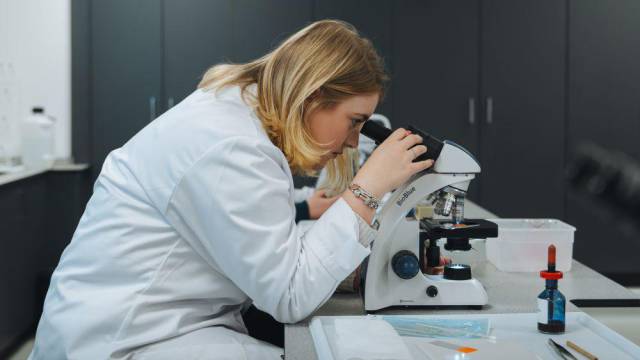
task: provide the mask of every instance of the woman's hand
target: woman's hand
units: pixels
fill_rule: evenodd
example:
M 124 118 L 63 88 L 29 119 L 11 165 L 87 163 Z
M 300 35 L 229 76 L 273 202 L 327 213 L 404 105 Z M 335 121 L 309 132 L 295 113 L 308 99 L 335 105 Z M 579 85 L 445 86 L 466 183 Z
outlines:
M 427 262 L 425 271 L 427 274 L 434 275 L 439 275 L 444 273 L 444 266 L 451 263 L 453 261 L 449 258 L 447 258 L 443 256 L 440 257 L 440 262 L 437 266 L 433 266 L 433 264 L 428 264 Z M 426 260 L 425 258 L 425 262 L 426 264 Z
M 434 164 L 432 159 L 413 163 L 415 158 L 425 153 L 428 149 L 423 145 L 415 146 L 424 140 L 418 135 L 412 135 L 410 131 L 401 128 L 394 131 L 372 154 L 355 176 L 353 182 L 379 199 L 388 192 L 398 187 L 416 173 L 425 170 Z M 349 189 L 342 194 L 345 200 L 354 211 L 368 223 L 371 224 L 375 211 L 371 208 L 366 206 L 362 200 L 357 198 Z
M 319 190 L 315 192 L 314 191 L 313 195 L 306 200 L 308 205 L 309 211 L 309 215 L 310 219 L 318 219 L 338 198 L 338 196 L 331 197 L 329 198 L 325 197 L 325 190 Z
M 378 198 L 382 197 L 386 193 L 395 189 L 416 173 L 424 170 L 433 165 L 433 160 L 430 159 L 413 163 L 413 160 L 427 151 L 426 145 L 419 145 L 423 140 L 419 135 L 411 134 L 411 132 L 401 128 L 396 130 L 381 144 L 377 148 L 363 166 L 358 172 L 353 181 L 367 191 Z

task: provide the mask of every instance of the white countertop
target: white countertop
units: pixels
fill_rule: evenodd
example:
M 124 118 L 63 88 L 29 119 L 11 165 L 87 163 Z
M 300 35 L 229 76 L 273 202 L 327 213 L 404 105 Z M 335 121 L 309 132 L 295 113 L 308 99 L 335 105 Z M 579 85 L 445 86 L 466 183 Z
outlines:
M 63 160 L 61 161 L 57 161 L 50 167 L 45 167 L 33 169 L 24 168 L 20 170 L 14 172 L 0 173 L 0 186 L 17 181 L 34 176 L 50 171 L 82 171 L 88 168 L 90 166 L 87 164 L 83 164 L 71 163 L 67 161 Z
M 427 314 L 436 312 L 440 314 L 489 313 L 518 313 L 537 312 L 535 299 L 544 286 L 537 273 L 508 273 L 499 271 L 484 258 L 484 250 L 478 250 L 471 261 L 474 277 L 478 278 L 486 288 L 490 303 L 481 310 L 456 310 L 390 309 L 378 312 L 384 314 Z M 309 329 L 310 317 L 317 315 L 365 315 L 362 300 L 358 294 L 334 294 L 327 302 L 308 318 L 298 323 L 285 325 L 285 359 L 290 360 L 313 360 L 317 357 Z M 567 297 L 567 311 L 582 311 L 568 300 L 573 299 L 635 299 L 639 297 L 629 290 L 582 264 L 574 260 L 571 271 L 567 272 L 560 285 L 562 293 Z M 632 341 L 638 342 L 640 338 L 640 331 L 637 326 L 640 322 L 640 308 L 611 308 L 607 310 L 583 309 L 589 314 Z M 496 218 L 498 217 L 468 200 L 465 204 L 465 214 L 472 218 Z M 480 240 L 474 245 L 474 249 L 484 249 L 484 241 Z

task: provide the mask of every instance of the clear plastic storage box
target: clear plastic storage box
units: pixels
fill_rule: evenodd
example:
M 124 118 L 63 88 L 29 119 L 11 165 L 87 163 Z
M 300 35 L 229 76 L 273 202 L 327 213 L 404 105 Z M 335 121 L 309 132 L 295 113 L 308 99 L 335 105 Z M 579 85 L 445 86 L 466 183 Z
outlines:
M 486 243 L 487 259 L 500 270 L 508 272 L 537 272 L 547 268 L 547 250 L 549 245 L 555 245 L 557 254 L 556 263 L 557 270 L 566 271 L 571 270 L 574 237 L 575 227 L 556 219 L 488 219 L 498 225 L 498 238 L 487 238 Z

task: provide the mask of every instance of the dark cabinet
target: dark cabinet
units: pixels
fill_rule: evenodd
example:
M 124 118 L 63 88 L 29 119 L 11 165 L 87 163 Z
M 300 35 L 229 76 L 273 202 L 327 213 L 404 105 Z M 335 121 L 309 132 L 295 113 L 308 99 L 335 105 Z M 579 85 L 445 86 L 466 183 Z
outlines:
M 20 269 L 18 263 L 24 259 L 20 256 L 26 248 L 25 241 L 19 236 L 24 227 L 25 220 L 24 193 L 23 189 L 13 184 L 8 184 L 0 188 L 0 216 L 2 220 L 0 224 L 0 231 L 4 249 L 0 253 L 0 283 L 2 287 L 0 299 L 0 345 L 0 354 L 15 341 L 16 336 L 27 329 L 31 319 L 25 317 L 24 313 L 25 309 L 20 307 L 25 295 L 21 285 L 21 277 L 25 275 L 25 269 Z M 29 307 L 28 301 L 25 307 Z
M 472 153 L 477 154 L 478 144 L 477 110 L 479 76 L 478 65 L 479 46 L 478 39 L 479 1 L 460 1 L 438 0 L 423 1 L 416 0 L 395 2 L 394 11 L 394 51 L 392 87 L 394 94 L 394 123 L 398 126 L 406 126 L 412 124 L 440 138 L 454 141 L 469 149 Z
M 632 0 L 623 0 L 612 2 L 605 2 L 593 0 L 570 1 L 569 80 L 570 88 L 568 125 L 570 134 L 569 141 L 570 151 L 586 142 L 592 142 L 610 149 L 616 149 L 640 159 L 640 147 L 638 143 L 640 130 L 640 2 Z
M 44 296 L 48 287 L 51 272 L 58 262 L 62 252 L 71 239 L 89 197 L 90 189 L 90 174 L 88 170 L 74 172 L 47 172 L 6 184 L 0 185 L 0 231 L 3 248 L 0 252 L 0 336 L 0 358 L 27 335 L 31 335 L 40 317 Z
M 290 35 L 310 23 L 312 19 L 312 0 L 272 0 L 264 1 L 242 0 L 235 0 L 232 27 L 232 35 L 234 46 L 232 58 L 234 62 L 244 63 L 258 58 L 271 50 Z
M 282 40 L 312 20 L 312 1 L 282 0 L 261 1 L 223 0 L 210 1 L 200 0 L 177 1 L 173 0 L 141 0 L 133 2 L 127 0 L 91 1 L 91 55 L 92 125 L 90 130 L 92 141 L 92 163 L 94 167 L 94 178 L 99 174 L 103 161 L 110 151 L 121 146 L 152 120 L 195 90 L 204 72 L 212 65 L 223 62 L 245 62 L 259 57 L 274 47 Z
M 394 115 L 397 125 L 415 124 L 439 137 L 459 143 L 478 157 L 483 172 L 471 185 L 469 196 L 503 217 L 564 217 L 564 161 L 565 27 L 565 1 L 510 1 L 506 0 L 460 1 L 433 0 L 429 1 L 404 1 L 395 3 L 394 38 L 394 56 Z
M 0 252 L 0 315 L 0 355 L 24 334 L 28 333 L 39 318 L 38 302 L 35 289 L 38 274 L 39 258 L 38 254 L 45 235 L 46 208 L 42 205 L 46 192 L 46 174 L 41 174 L 28 178 L 0 186 L 0 233 L 2 234 L 3 248 Z
M 40 210 L 43 214 L 43 222 L 42 227 L 46 230 L 46 234 L 41 237 L 47 241 L 43 241 L 39 252 L 42 257 L 38 259 L 39 269 L 48 276 L 51 270 L 56 267 L 61 254 L 72 238 L 81 217 L 92 192 L 90 170 L 80 171 L 51 171 L 46 174 L 46 193 L 43 197 L 47 206 Z M 42 205 L 42 198 L 38 198 L 38 203 Z
M 569 2 L 569 64 L 568 131 L 569 161 L 573 160 L 575 154 L 582 145 L 594 144 L 608 152 L 622 152 L 640 162 L 640 148 L 637 141 L 640 136 L 640 46 L 640 2 L 631 0 L 608 2 L 593 0 L 582 0 Z M 574 257 L 621 283 L 640 285 L 640 274 L 637 259 L 640 248 L 639 231 L 640 223 L 632 214 L 610 205 L 609 199 L 594 196 L 583 188 L 570 187 L 568 192 L 567 211 L 569 222 L 577 227 Z
M 386 0 L 373 0 L 369 1 L 363 0 L 344 1 L 338 0 L 320 0 L 315 2 L 314 13 L 314 20 L 333 19 L 338 19 L 352 24 L 358 31 L 362 35 L 370 40 L 376 48 L 377 52 L 383 58 L 386 71 L 391 74 L 393 70 L 393 49 L 392 45 L 393 23 L 393 14 L 394 2 Z M 393 90 L 388 88 L 385 96 L 377 107 L 376 112 L 383 114 L 389 118 L 394 126 L 395 117 L 393 111 Z
M 195 90 L 205 71 L 215 64 L 228 62 L 242 63 L 256 59 L 268 52 L 289 35 L 311 22 L 312 8 L 312 1 L 278 0 L 265 1 L 199 0 L 178 1 L 165 0 L 163 6 L 164 80 L 165 98 L 163 104 L 165 109 L 171 107 Z
M 100 172 L 103 161 L 109 152 L 121 146 L 143 127 L 156 117 L 161 112 L 162 86 L 162 43 L 161 2 L 156 0 L 114 0 L 112 1 L 92 1 L 91 16 L 92 103 L 92 145 L 94 177 Z
M 481 176 L 481 204 L 502 217 L 541 217 L 564 218 L 564 178 L 565 106 L 566 2 L 556 0 L 487 0 L 482 2 L 481 73 L 482 115 L 480 155 L 483 169 Z
M 478 155 L 479 134 L 478 125 L 479 47 L 478 35 L 479 23 L 479 1 L 460 1 L 438 0 L 422 1 L 413 0 L 394 2 L 394 38 L 403 40 L 394 42 L 392 87 L 393 93 L 394 125 L 399 126 L 415 125 L 439 138 L 453 141 L 462 145 L 474 154 Z M 478 200 L 478 179 L 471 183 L 468 197 Z
M 353 25 L 358 31 L 362 35 L 371 40 L 373 44 L 384 59 L 387 66 L 391 69 L 393 60 L 392 51 L 392 26 L 394 2 L 386 0 L 354 0 L 350 1 L 332 0 L 316 0 L 314 8 L 314 20 L 335 19 L 345 21 Z
M 166 98 L 163 103 L 168 108 L 179 102 L 195 90 L 205 71 L 214 64 L 231 60 L 233 47 L 232 30 L 232 0 L 167 0 L 164 4 L 164 80 Z

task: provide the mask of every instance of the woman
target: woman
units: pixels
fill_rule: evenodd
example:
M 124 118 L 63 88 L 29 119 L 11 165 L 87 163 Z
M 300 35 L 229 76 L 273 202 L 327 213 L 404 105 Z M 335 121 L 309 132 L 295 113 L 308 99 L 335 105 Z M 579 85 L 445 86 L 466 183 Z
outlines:
M 329 298 L 340 281 L 352 272 L 369 253 L 369 244 L 376 233 L 370 226 L 375 210 L 348 189 L 302 237 L 295 224 L 292 172 L 309 174 L 328 164 L 333 185 L 340 188 L 352 183 L 378 198 L 433 162 L 411 162 L 426 150 L 419 137 L 399 128 L 376 150 L 353 179 L 352 156 L 362 124 L 372 114 L 383 91 L 385 76 L 380 60 L 370 42 L 360 37 L 350 25 L 335 21 L 319 21 L 301 30 L 264 57 L 246 64 L 215 66 L 206 73 L 197 91 L 156 120 L 107 157 L 79 226 L 53 274 L 31 359 L 131 359 L 235 359 L 244 358 L 279 359 L 283 349 L 248 337 L 240 314 L 252 303 L 281 322 L 296 322 L 308 316 Z

